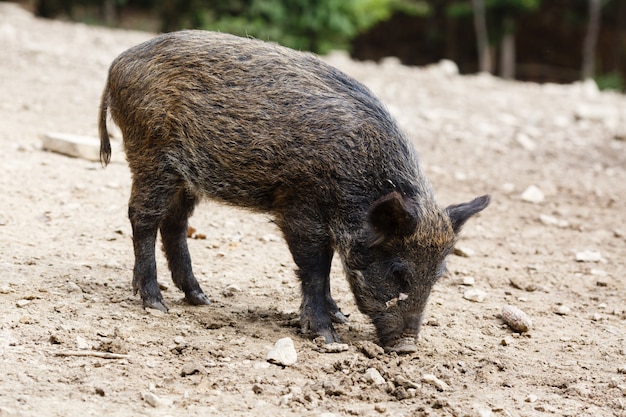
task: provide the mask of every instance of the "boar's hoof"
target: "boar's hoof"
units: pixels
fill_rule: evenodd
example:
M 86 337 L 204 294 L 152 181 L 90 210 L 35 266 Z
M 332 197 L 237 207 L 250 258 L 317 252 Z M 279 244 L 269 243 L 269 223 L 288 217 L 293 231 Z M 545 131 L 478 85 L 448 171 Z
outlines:
M 149 308 L 150 308 L 162 311 L 162 312 L 167 313 L 169 309 L 166 303 L 161 299 L 151 299 L 145 298 L 147 299 L 143 299 L 143 305 L 144 309 Z
M 398 340 L 393 346 L 388 346 L 384 349 L 389 352 L 395 352 L 399 354 L 408 354 L 417 352 L 418 348 L 414 337 L 405 337 Z
M 341 312 L 342 311 L 337 310 L 336 312 L 332 313 L 331 314 L 331 321 L 335 323 L 344 324 L 348 322 L 348 317 Z
M 320 330 L 316 332 L 316 336 L 323 336 L 327 344 L 334 343 L 341 343 L 341 340 L 335 330 L 331 327 L 331 328 L 324 329 L 320 329 Z
M 192 290 L 194 291 L 189 291 L 185 296 L 185 301 L 191 305 L 207 305 L 211 303 L 208 297 L 200 290 Z

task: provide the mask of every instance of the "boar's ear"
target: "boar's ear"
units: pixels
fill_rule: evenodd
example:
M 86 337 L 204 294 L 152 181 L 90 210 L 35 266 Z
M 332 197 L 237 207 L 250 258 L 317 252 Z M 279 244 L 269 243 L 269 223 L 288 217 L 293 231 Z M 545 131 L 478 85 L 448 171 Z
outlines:
M 450 206 L 445 209 L 451 221 L 454 232 L 458 234 L 464 224 L 470 217 L 486 208 L 490 202 L 490 195 L 484 195 L 469 202 Z
M 415 208 L 400 193 L 393 191 L 374 202 L 367 215 L 367 222 L 371 229 L 371 235 L 368 242 L 370 246 L 374 246 L 389 240 L 395 237 L 400 237 L 412 234 L 417 225 L 417 213 Z

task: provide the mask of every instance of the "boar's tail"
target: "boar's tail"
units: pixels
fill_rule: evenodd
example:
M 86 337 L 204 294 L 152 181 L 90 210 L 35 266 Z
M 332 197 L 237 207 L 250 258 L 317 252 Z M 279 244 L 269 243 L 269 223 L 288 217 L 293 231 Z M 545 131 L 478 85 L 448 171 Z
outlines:
M 111 158 L 111 148 L 109 136 L 107 128 L 107 118 L 110 95 L 109 92 L 109 84 L 107 79 L 107 83 L 101 99 L 100 112 L 99 125 L 100 147 L 100 161 L 103 167 L 107 166 Z

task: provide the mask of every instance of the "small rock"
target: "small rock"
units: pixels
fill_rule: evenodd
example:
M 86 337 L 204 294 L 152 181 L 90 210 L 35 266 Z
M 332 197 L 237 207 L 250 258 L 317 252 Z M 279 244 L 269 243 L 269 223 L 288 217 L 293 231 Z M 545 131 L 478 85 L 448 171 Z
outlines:
M 539 204 L 545 201 L 545 195 L 538 187 L 534 185 L 530 185 L 521 195 L 521 199 L 524 201 L 535 204 Z
M 255 383 L 252 387 L 252 391 L 256 394 L 258 395 L 263 393 L 264 390 L 262 386 L 257 383 Z
M 226 297 L 230 297 L 234 296 L 234 294 L 238 292 L 242 292 L 241 288 L 235 284 L 230 283 L 232 284 L 227 285 L 223 291 L 222 290 L 222 295 Z
M 386 381 L 382 376 L 378 370 L 374 368 L 368 368 L 365 373 L 364 376 L 366 381 L 375 385 L 379 385 L 387 383 L 386 382 Z
M 291 338 L 287 337 L 279 339 L 276 343 L 274 347 L 268 352 L 266 358 L 268 362 L 278 365 L 285 366 L 291 366 L 297 362 L 297 353 L 293 342 Z
M 384 355 L 384 349 L 380 346 L 370 341 L 360 341 L 357 345 L 360 351 L 366 356 L 371 359 L 373 359 Z
M 183 366 L 181 370 L 181 376 L 183 377 L 196 374 L 202 372 L 204 368 L 201 364 L 197 363 L 191 363 Z
M 531 403 L 537 402 L 538 398 L 537 396 L 533 394 L 529 394 L 526 398 L 525 401 Z
M 145 392 L 143 393 L 142 394 L 142 399 L 151 406 L 155 408 L 161 405 L 161 399 L 155 394 L 151 392 Z
M 520 309 L 514 306 L 509 305 L 505 305 L 502 309 L 502 318 L 505 323 L 513 330 L 520 333 L 528 332 L 532 326 L 532 322 L 528 316 Z
M 321 348 L 327 353 L 338 353 L 342 352 L 347 351 L 349 350 L 349 346 L 348 344 L 340 343 L 328 343 L 321 346 Z
M 80 336 L 76 336 L 76 348 L 80 350 L 87 350 L 91 348 L 90 344 L 82 337 Z
M 601 253 L 596 251 L 586 250 L 584 251 L 576 252 L 575 257 L 576 261 L 579 262 L 599 262 L 603 260 Z
M 618 366 L 617 371 L 618 373 L 622 374 L 626 374 L 626 364 L 622 364 Z
M 472 249 L 466 247 L 460 246 L 455 246 L 453 252 L 454 255 L 467 258 L 472 257 L 475 255 L 475 251 Z
M 68 281 L 65 286 L 66 286 L 66 290 L 70 293 L 77 292 L 82 292 L 82 289 L 76 283 L 72 281 Z
M 392 395 L 396 397 L 397 400 L 402 401 L 402 400 L 410 398 L 410 395 L 404 387 L 400 386 L 393 390 Z
M 526 282 L 528 278 L 523 278 L 511 277 L 509 280 L 510 283 L 514 288 L 522 290 L 529 292 L 533 292 L 537 290 L 537 286 L 534 283 L 530 282 Z
M 12 290 L 8 285 L 0 285 L 0 294 L 8 294 L 14 292 L 13 288 Z
M 554 226 L 561 228 L 565 228 L 569 226 L 569 222 L 562 220 L 557 219 L 556 217 L 544 214 L 539 215 L 539 221 L 545 225 Z
M 186 341 L 183 336 L 179 336 L 181 335 L 174 337 L 174 342 L 178 345 L 186 345 Z
M 569 307 L 563 305 L 559 305 L 554 309 L 554 313 L 558 315 L 562 315 L 563 316 L 568 315 L 571 311 Z
M 422 375 L 422 381 L 425 383 L 432 385 L 439 391 L 445 391 L 449 389 L 449 385 L 432 374 L 426 374 Z
M 465 291 L 463 295 L 463 298 L 470 301 L 480 303 L 485 301 L 487 294 L 486 292 L 480 289 L 470 289 L 466 291 Z
M 527 134 L 520 132 L 515 137 L 515 139 L 519 145 L 527 151 L 532 152 L 536 150 L 537 146 L 536 144 Z
M 475 284 L 475 278 L 471 276 L 464 276 L 461 282 L 462 285 L 467 286 L 474 286 Z
M 16 306 L 19 308 L 22 308 L 30 304 L 30 302 L 29 300 L 21 299 L 16 302 Z
M 417 389 L 421 387 L 420 384 L 414 382 L 409 380 L 403 376 L 401 375 L 397 375 L 394 381 L 397 386 L 401 386 L 405 388 L 412 388 Z

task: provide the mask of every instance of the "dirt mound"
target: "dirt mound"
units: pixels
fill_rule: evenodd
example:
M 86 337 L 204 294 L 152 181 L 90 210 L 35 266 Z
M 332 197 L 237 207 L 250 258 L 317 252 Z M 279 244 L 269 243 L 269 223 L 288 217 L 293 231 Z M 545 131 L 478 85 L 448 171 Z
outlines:
M 386 104 L 415 143 L 425 169 L 443 205 L 464 201 L 483 193 L 493 194 L 492 206 L 466 227 L 447 274 L 434 288 L 416 355 L 383 355 L 375 344 L 375 330 L 357 310 L 338 263 L 333 266 L 333 292 L 343 311 L 351 313 L 349 324 L 336 327 L 348 347 L 331 353 L 298 333 L 299 286 L 287 248 L 269 218 L 210 203 L 201 205 L 192 219 L 198 239 L 189 239 L 196 275 L 214 303 L 202 308 L 187 306 L 169 279 L 162 255 L 157 262 L 170 314 L 143 310 L 130 285 L 133 265 L 131 235 L 126 210 L 130 179 L 124 163 L 114 163 L 104 170 L 96 163 L 41 151 L 41 136 L 50 131 L 96 136 L 99 99 L 109 64 L 118 53 L 152 35 L 37 19 L 12 4 L 0 3 L 0 147 L 0 190 L 0 266 L 0 414 L 26 416 L 53 415 L 283 415 L 287 416 L 400 415 L 508 416 L 529 415 L 623 416 L 626 412 L 626 293 L 624 274 L 626 267 L 626 99 L 622 95 L 598 92 L 592 82 L 565 86 L 507 82 L 486 75 L 458 76 L 449 62 L 422 68 L 402 67 L 393 58 L 377 64 L 352 62 L 341 53 L 326 57 L 329 62 L 367 84 Z M 266 361 L 266 353 L 283 337 L 292 337 L 299 359 L 287 368 Z M 529 333 L 516 334 L 500 317 L 504 305 L 519 307 L 532 323 Z

